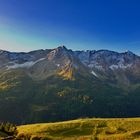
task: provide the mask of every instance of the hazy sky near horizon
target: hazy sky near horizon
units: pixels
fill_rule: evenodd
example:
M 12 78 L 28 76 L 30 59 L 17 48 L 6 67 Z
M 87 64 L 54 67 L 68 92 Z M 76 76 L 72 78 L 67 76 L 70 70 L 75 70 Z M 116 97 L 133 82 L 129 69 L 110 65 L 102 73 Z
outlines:
M 121 52 L 128 50 L 132 51 L 140 55 L 140 1 L 138 0 L 0 0 L 0 49 L 3 49 L 13 51 L 28 51 L 37 49 L 41 49 L 54 48 L 60 45 L 64 45 L 68 48 L 76 50 L 86 50 L 90 49 L 94 50 L 103 49 L 107 49 Z

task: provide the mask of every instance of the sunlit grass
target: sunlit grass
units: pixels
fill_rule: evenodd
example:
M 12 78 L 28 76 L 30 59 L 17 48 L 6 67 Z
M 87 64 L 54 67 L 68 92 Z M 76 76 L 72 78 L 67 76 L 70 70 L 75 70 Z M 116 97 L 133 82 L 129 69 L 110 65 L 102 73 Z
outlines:
M 62 139 L 67 140 L 71 139 L 78 140 L 87 140 L 85 139 L 91 140 L 95 139 L 102 140 L 130 140 L 128 139 L 132 140 L 138 138 L 140 138 L 140 118 L 135 118 L 119 119 L 105 119 L 96 118 L 92 119 L 82 119 L 69 121 L 53 123 L 44 123 L 27 125 L 19 126 L 18 128 L 19 134 L 26 134 L 41 137 L 39 136 L 46 137 L 51 137 L 49 138 L 53 140 Z

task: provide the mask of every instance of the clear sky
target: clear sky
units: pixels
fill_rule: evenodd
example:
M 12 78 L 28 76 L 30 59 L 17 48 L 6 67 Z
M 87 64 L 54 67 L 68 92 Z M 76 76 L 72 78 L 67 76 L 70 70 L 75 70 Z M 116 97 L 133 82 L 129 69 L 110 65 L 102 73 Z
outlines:
M 106 49 L 113 50 L 122 52 L 128 50 L 132 51 L 140 55 L 140 0 L 0 0 L 0 49 L 15 51 L 27 51 L 37 49 L 41 49 L 54 48 L 60 45 L 64 45 L 71 49 L 78 50 L 82 50 L 93 49 L 91 50 Z

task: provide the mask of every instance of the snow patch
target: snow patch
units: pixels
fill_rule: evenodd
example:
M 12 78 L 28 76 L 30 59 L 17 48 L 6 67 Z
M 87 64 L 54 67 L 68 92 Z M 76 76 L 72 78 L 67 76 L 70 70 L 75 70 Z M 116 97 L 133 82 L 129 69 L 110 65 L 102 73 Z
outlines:
M 60 68 L 60 64 L 56 64 L 58 68 L 59 66 Z
M 115 69 L 118 69 L 120 67 L 118 65 L 114 65 L 114 64 L 108 67 L 113 70 Z
M 131 67 L 132 65 L 133 64 L 129 64 L 125 65 L 123 64 L 120 64 L 116 65 L 112 65 L 108 67 L 113 70 L 121 68 L 119 69 L 126 69 Z
M 103 67 L 97 63 L 92 63 L 87 66 L 90 68 L 95 68 L 99 70 L 103 70 Z
M 42 58 L 40 59 L 35 61 L 31 61 L 20 64 L 14 62 L 10 62 L 8 63 L 13 63 L 13 65 L 7 66 L 8 71 L 10 69 L 23 68 L 29 68 L 33 66 L 35 64 L 45 59 L 46 58 Z
M 98 75 L 92 70 L 91 72 L 94 76 L 98 77 Z

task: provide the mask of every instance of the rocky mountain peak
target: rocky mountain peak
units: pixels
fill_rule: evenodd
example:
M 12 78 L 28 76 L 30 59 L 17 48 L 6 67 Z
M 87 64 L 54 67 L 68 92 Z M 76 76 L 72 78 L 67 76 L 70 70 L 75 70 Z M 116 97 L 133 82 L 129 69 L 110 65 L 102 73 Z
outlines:
M 122 53 L 106 50 L 98 50 L 74 51 L 68 49 L 63 45 L 53 49 L 39 50 L 32 51 L 27 53 L 23 52 L 19 53 L 0 50 L 0 67 L 12 67 L 17 68 L 17 66 L 21 68 L 22 68 L 21 65 L 25 67 L 28 63 L 28 68 L 29 68 L 29 64 L 31 64 L 30 66 L 32 66 L 39 63 L 42 63 L 42 59 L 47 61 L 43 62 L 47 68 L 48 69 L 49 69 L 48 64 L 52 63 L 51 66 L 55 64 L 54 69 L 56 65 L 60 70 L 60 66 L 65 66 L 68 62 L 68 64 L 73 63 L 73 65 L 84 65 L 85 68 L 86 66 L 87 71 L 95 70 L 102 71 L 107 71 L 108 73 L 108 70 L 114 71 L 120 69 L 124 70 L 125 69 L 131 69 L 135 64 L 136 68 L 140 65 L 140 60 L 139 56 L 136 56 L 133 52 L 129 51 Z M 10 66 L 13 65 L 15 66 Z
M 62 45 L 60 46 L 56 49 L 65 50 L 69 50 L 65 47 L 67 46 Z

